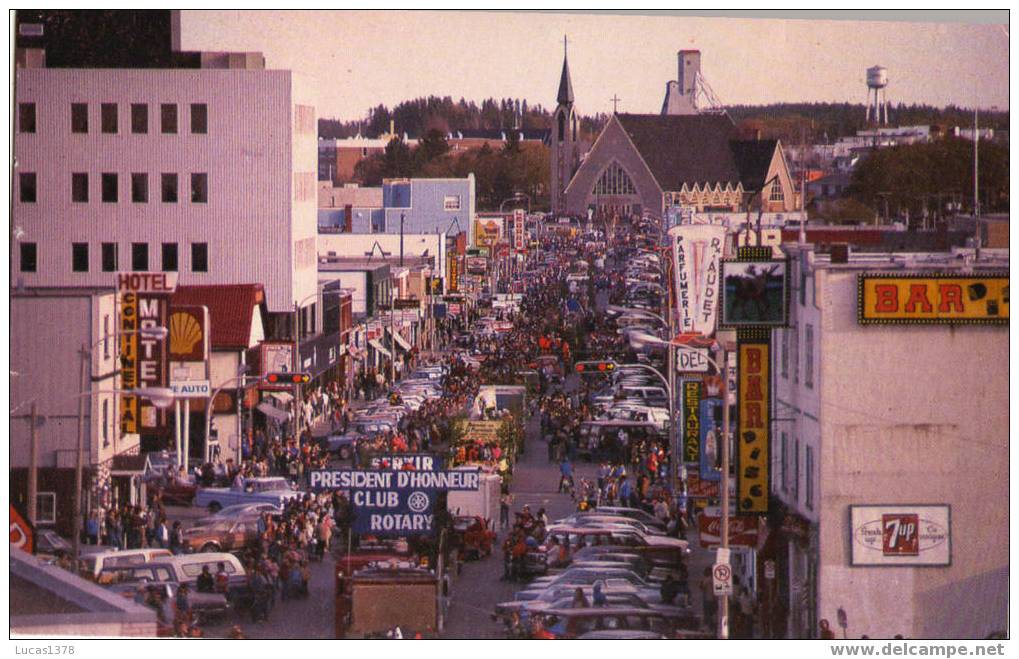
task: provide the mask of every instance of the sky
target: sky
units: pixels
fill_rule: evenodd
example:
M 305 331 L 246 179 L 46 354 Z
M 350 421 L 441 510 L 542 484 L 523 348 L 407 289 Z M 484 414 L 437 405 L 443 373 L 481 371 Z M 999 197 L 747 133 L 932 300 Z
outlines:
M 243 50 L 264 52 L 267 68 L 294 70 L 300 101 L 315 104 L 319 118 L 364 119 L 368 109 L 381 103 L 391 107 L 404 100 L 433 95 L 479 101 L 485 98 L 526 98 L 529 104 L 553 108 L 562 64 L 564 34 L 568 36 L 569 63 L 579 113 L 611 112 L 613 95 L 620 97 L 619 112 L 659 113 L 667 81 L 677 78 L 677 50 L 698 48 L 702 54 L 702 74 L 723 104 L 762 104 L 776 102 L 866 102 L 865 68 L 878 64 L 888 68 L 888 102 L 1008 109 L 1008 26 L 947 23 L 764 19 L 572 14 L 521 12 L 312 11 L 189 11 L 182 12 L 182 48 L 190 50 Z

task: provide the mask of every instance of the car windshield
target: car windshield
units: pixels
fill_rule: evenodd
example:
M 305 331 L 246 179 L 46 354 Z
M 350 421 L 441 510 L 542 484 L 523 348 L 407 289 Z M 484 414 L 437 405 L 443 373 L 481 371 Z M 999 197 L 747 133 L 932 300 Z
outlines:
M 259 492 L 283 490 L 289 490 L 290 488 L 289 482 L 285 479 L 281 478 L 272 478 L 252 482 L 254 491 Z

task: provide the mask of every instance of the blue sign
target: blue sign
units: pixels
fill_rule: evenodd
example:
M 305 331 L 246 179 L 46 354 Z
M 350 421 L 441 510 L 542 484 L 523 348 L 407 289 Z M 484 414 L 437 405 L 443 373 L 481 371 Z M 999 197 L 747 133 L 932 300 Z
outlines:
M 438 319 L 442 319 L 446 317 L 447 313 L 447 309 L 445 304 L 441 303 L 435 303 L 432 308 L 434 318 Z
M 702 399 L 699 406 L 700 418 L 700 449 L 699 453 L 700 465 L 700 479 L 708 481 L 721 481 L 721 428 L 716 424 L 715 417 L 716 410 L 722 407 L 722 399 L 712 398 Z
M 480 484 L 480 470 L 423 471 L 411 470 L 326 470 L 311 470 L 309 477 L 311 491 L 344 490 L 349 492 L 354 515 L 352 529 L 355 533 L 383 537 L 402 537 L 431 534 L 434 530 L 434 500 L 440 491 L 477 491 Z M 406 457 L 433 457 L 414 454 Z

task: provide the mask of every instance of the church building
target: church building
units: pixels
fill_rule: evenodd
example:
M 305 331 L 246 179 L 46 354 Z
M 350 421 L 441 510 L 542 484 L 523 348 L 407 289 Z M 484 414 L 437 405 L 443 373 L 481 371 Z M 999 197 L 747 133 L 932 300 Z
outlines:
M 699 108 L 698 99 L 701 95 L 700 52 L 680 51 L 678 80 L 669 82 L 661 114 L 612 114 L 584 159 L 576 159 L 576 117 L 572 87 L 565 57 L 551 134 L 552 160 L 552 211 L 557 214 L 586 215 L 590 208 L 599 216 L 647 213 L 661 218 L 671 206 L 694 212 L 742 212 L 764 206 L 765 212 L 788 212 L 796 209 L 796 193 L 778 140 L 741 140 L 731 119 L 713 103 Z

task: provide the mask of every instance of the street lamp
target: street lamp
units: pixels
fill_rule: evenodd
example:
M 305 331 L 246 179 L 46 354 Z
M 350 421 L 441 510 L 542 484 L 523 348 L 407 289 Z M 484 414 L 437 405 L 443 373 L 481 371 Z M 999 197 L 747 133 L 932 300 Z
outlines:
M 720 545 L 722 549 L 729 549 L 729 523 L 730 519 L 729 506 L 730 420 L 727 370 L 718 364 L 727 365 L 726 347 L 723 341 L 716 341 L 711 344 L 718 352 L 717 361 L 705 355 L 705 359 L 719 372 L 721 383 L 721 395 L 723 407 L 723 415 L 720 495 L 721 503 Z M 695 339 L 686 344 L 675 341 L 667 341 L 649 334 L 636 332 L 630 335 L 630 343 L 636 347 L 650 346 L 659 347 L 668 347 L 670 351 L 670 360 L 673 347 L 700 343 L 703 347 L 708 341 L 705 337 L 699 342 Z M 728 639 L 728 615 L 729 601 L 727 595 L 722 595 L 719 602 L 718 633 L 720 639 Z
M 212 407 L 214 400 L 229 384 L 240 381 L 243 383 L 250 366 L 246 364 L 239 364 L 237 370 L 237 375 L 221 384 L 209 397 L 206 401 L 205 410 L 205 462 L 211 462 L 211 457 L 210 442 L 211 434 Z M 237 444 L 239 455 L 241 439 L 240 433 L 238 433 Z M 238 414 L 242 413 L 239 406 Z M 241 461 L 238 456 L 238 463 Z M 240 425 L 240 421 L 238 421 L 238 426 Z

